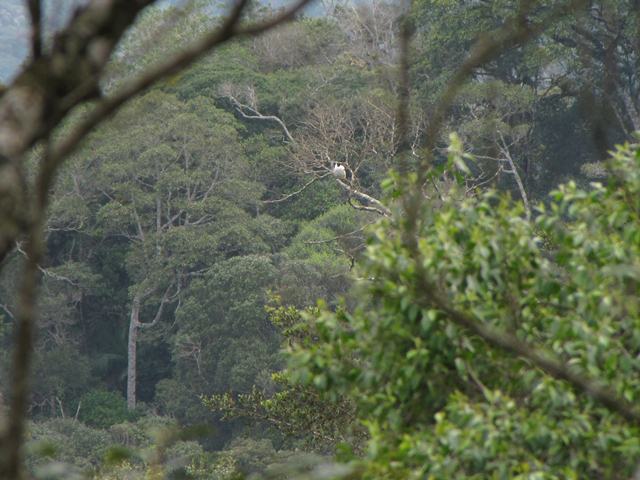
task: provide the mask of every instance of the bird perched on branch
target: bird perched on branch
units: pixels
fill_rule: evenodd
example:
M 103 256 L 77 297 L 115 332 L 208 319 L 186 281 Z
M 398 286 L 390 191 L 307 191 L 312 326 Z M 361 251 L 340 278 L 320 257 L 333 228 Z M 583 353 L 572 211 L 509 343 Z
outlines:
M 336 163 L 334 163 L 332 168 L 332 172 L 334 176 L 338 177 L 337 178 L 345 180 L 346 178 L 346 170 L 344 166 Z

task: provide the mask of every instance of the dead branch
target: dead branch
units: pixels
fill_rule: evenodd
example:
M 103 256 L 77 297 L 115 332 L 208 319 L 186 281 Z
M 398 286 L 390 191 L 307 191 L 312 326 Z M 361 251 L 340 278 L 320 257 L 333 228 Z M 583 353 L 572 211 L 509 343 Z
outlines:
M 282 197 L 277 199 L 267 200 L 263 200 L 263 203 L 268 204 L 278 203 L 283 202 L 299 194 L 305 190 L 310 186 L 317 181 L 327 177 L 332 173 L 327 173 L 313 178 L 309 182 L 305 183 L 302 187 Z
M 297 144 L 286 125 L 280 118 L 274 115 L 265 115 L 261 113 L 255 108 L 240 102 L 232 95 L 226 95 L 236 108 L 236 110 L 244 119 L 251 119 L 273 121 L 277 123 L 282 129 L 285 135 L 291 144 Z
M 350 202 L 351 205 L 358 209 L 370 211 L 377 213 L 380 215 L 387 217 L 391 216 L 391 210 L 385 206 L 378 200 L 365 193 L 360 191 L 347 182 L 336 178 L 337 183 L 351 195 L 357 198 L 372 206 L 360 206 L 356 207 Z
M 232 102 L 238 112 L 243 118 L 252 119 L 274 121 L 281 127 L 291 146 L 295 148 L 296 155 L 304 157 L 312 157 L 314 148 L 305 146 L 305 137 L 301 140 L 296 140 L 284 121 L 275 115 L 263 115 L 256 106 L 241 102 L 227 88 L 221 93 Z M 356 205 L 349 201 L 350 205 L 356 209 L 369 211 L 384 216 L 390 216 L 391 211 L 378 200 L 357 188 L 356 175 L 360 165 L 356 165 L 353 169 L 347 164 L 342 166 L 349 170 L 351 177 L 349 181 L 336 177 L 337 183 L 351 195 L 368 205 L 363 206 Z M 311 173 L 316 175 L 299 189 L 276 200 L 267 200 L 263 203 L 278 203 L 289 199 L 300 193 L 318 180 L 333 174 L 327 165 L 327 161 L 331 162 L 328 151 L 324 151 L 324 160 L 315 165 L 315 169 L 323 169 L 326 173 L 319 175 L 312 170 L 302 172 L 306 174 Z M 329 138 L 338 137 L 335 128 L 335 117 L 322 112 L 316 115 L 318 124 L 311 127 L 318 130 L 319 136 Z M 346 136 L 340 136 L 340 140 L 335 140 L 344 145 Z M 381 110 L 376 105 L 372 107 Z
M 531 221 L 531 210 L 527 193 L 519 173 L 511 155 L 509 148 L 501 132 L 497 132 L 500 138 L 500 150 L 510 167 L 509 171 L 502 169 L 505 173 L 508 173 L 514 176 L 517 185 L 525 208 L 526 220 Z

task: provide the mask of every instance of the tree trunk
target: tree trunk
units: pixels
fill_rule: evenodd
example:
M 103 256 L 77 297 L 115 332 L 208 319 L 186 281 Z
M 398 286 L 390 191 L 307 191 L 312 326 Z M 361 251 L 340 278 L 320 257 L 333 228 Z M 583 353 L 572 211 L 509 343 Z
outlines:
M 137 341 L 139 330 L 155 326 L 161 318 L 165 303 L 168 301 L 171 284 L 164 293 L 154 319 L 150 322 L 145 323 L 141 323 L 139 318 L 141 305 L 142 302 L 150 293 L 144 294 L 137 293 L 132 300 L 129 330 L 128 343 L 127 391 L 127 406 L 128 410 L 133 410 L 136 406 L 136 391 L 137 369 Z
M 136 294 L 132 302 L 129 330 L 128 343 L 127 391 L 127 406 L 128 410 L 133 410 L 136 406 L 136 391 L 137 369 L 137 343 L 139 320 L 140 305 L 141 301 L 139 294 Z

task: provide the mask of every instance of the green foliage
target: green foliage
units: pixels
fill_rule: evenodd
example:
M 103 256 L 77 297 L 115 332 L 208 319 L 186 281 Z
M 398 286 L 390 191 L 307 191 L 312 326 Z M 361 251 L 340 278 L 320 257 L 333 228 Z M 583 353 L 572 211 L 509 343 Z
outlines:
M 181 478 L 190 473 L 190 467 L 204 461 L 209 465 L 209 472 L 213 471 L 214 459 L 207 455 L 194 439 L 200 433 L 178 428 L 175 421 L 166 417 L 146 416 L 133 423 L 114 424 L 108 431 L 91 428 L 75 420 L 54 420 L 32 425 L 30 431 L 30 440 L 27 446 L 29 468 L 37 478 L 49 479 L 68 478 L 78 479 L 167 478 Z M 190 478 L 212 478 L 195 476 Z
M 102 389 L 96 389 L 88 392 L 82 396 L 80 400 L 81 404 L 79 419 L 83 422 L 90 426 L 100 428 L 107 428 L 111 426 L 134 418 L 134 414 L 127 410 L 125 398 L 119 393 Z
M 370 437 L 370 455 L 362 465 L 370 478 L 611 478 L 628 473 L 637 456 L 636 432 L 593 402 L 460 330 L 424 297 L 417 271 L 423 271 L 447 300 L 475 319 L 552 351 L 562 360 L 610 383 L 619 394 L 636 403 L 637 352 L 637 195 L 633 147 L 621 148 L 608 174 L 599 162 L 605 149 L 631 127 L 638 97 L 637 27 L 630 1 L 606 0 L 575 17 L 558 20 L 551 30 L 475 69 L 446 114 L 442 131 L 457 130 L 447 151 L 445 135 L 439 138 L 424 194 L 430 198 L 417 227 L 421 260 L 404 245 L 398 174 L 378 186 L 401 155 L 396 121 L 398 5 L 387 1 L 339 6 L 333 16 L 300 19 L 266 35 L 229 43 L 129 103 L 92 135 L 59 175 L 48 210 L 47 256 L 44 260 L 31 408 L 44 436 L 73 445 L 85 430 L 92 446 L 85 462 L 75 445 L 61 457 L 84 467 L 97 464 L 100 431 L 77 423 L 63 432 L 45 419 L 78 413 L 84 423 L 108 429 L 109 439 L 122 446 L 108 450 L 111 465 L 100 472 L 106 478 L 187 474 L 197 478 L 222 478 L 250 472 L 287 479 L 286 462 L 297 455 L 279 448 L 362 454 Z M 513 1 L 416 0 L 411 9 L 411 158 L 418 159 L 435 102 L 478 38 L 514 18 Z M 210 15 L 215 2 L 201 0 L 183 8 L 146 8 L 110 65 L 109 89 L 175 52 L 220 20 Z M 200 440 L 205 449 L 229 449 L 218 456 L 180 439 L 163 461 L 152 459 L 160 443 L 165 454 L 171 447 L 148 430 L 175 429 L 163 418 L 138 418 L 126 412 L 120 394 L 126 381 L 127 335 L 133 296 L 149 292 L 141 307 L 142 322 L 152 318 L 167 286 L 169 298 L 157 326 L 139 331 L 138 397 L 181 424 L 213 424 L 214 434 Z M 379 219 L 346 204 L 359 202 L 327 172 L 332 161 L 345 163 L 357 174 L 351 185 L 379 199 L 384 189 L 397 217 L 378 224 L 365 254 L 366 225 Z M 0 389 L 6 395 L 16 284 L 22 255 L 6 259 L 0 286 Z M 560 180 L 577 179 L 556 192 L 531 224 L 511 199 L 498 193 L 481 193 L 478 184 L 521 195 L 513 173 L 518 173 L 531 200 L 543 198 Z M 244 118 L 227 96 L 229 90 L 262 113 L 280 117 L 295 138 L 291 142 L 274 120 Z M 526 18 L 533 26 L 558 2 L 538 2 Z M 282 371 L 281 340 L 296 353 L 292 370 Z M 256 7 L 246 18 L 251 22 L 274 12 Z M 315 475 L 312 463 L 301 460 L 300 475 Z M 587 177 L 603 180 L 605 187 L 588 187 Z M 275 306 L 264 308 L 271 300 L 269 291 L 280 298 Z M 302 189 L 312 176 L 323 177 Z
M 229 392 L 202 397 L 202 403 L 211 411 L 221 414 L 223 420 L 245 419 L 272 426 L 284 436 L 286 445 L 292 446 L 301 443 L 306 449 L 332 455 L 340 445 L 348 445 L 359 452 L 367 436 L 364 430 L 355 423 L 354 402 L 344 397 L 332 396 L 316 389 L 293 382 L 286 371 L 272 373 L 269 385 L 254 386 L 251 392 L 239 394 Z M 305 346 L 310 347 L 315 343 L 317 336 L 314 326 L 316 318 L 321 310 L 317 308 L 309 308 L 302 312 L 294 307 L 282 305 L 280 296 L 274 295 L 266 309 L 273 324 L 281 331 L 289 348 Z
M 64 345 L 57 348 L 38 352 L 34 359 L 35 385 L 33 395 L 42 405 L 42 412 L 55 417 L 59 414 L 73 415 L 77 407 L 81 393 L 90 382 L 90 371 L 88 359 L 69 345 Z
M 279 214 L 288 219 L 295 219 L 299 221 L 303 221 L 307 220 L 311 221 L 321 215 L 326 213 L 334 207 L 338 206 L 340 202 L 341 194 L 337 185 L 332 181 L 326 181 L 317 182 L 284 204 L 272 208 L 275 214 Z
M 325 459 L 319 455 L 289 450 L 276 450 L 268 439 L 258 440 L 248 438 L 238 438 L 224 451 L 217 454 L 212 468 L 209 469 L 209 478 L 224 480 L 238 480 L 246 478 L 256 479 L 323 478 L 321 475 L 315 476 L 324 466 Z M 329 473 L 325 478 L 333 478 Z
M 604 15 L 580 8 L 565 17 L 547 18 L 559 2 L 542 2 L 527 13 L 527 22 L 549 26 L 540 35 L 502 53 L 472 73 L 468 82 L 454 101 L 442 133 L 456 129 L 464 138 L 468 149 L 484 157 L 475 173 L 483 183 L 515 189 L 511 176 L 500 171 L 502 134 L 531 197 L 542 199 L 561 182 L 582 177 L 580 169 L 581 164 L 602 160 L 615 143 L 623 141 L 639 124 L 626 117 L 623 97 L 637 97 L 638 54 L 624 48 L 637 40 L 637 22 L 624 20 L 635 16 L 638 10 L 627 1 L 605 0 L 598 5 Z M 489 2 L 463 1 L 420 0 L 412 3 L 411 21 L 415 29 L 414 45 L 416 50 L 411 67 L 412 86 L 418 107 L 415 114 L 430 111 L 454 74 L 467 57 L 473 45 L 514 19 L 516 12 L 511 1 L 503 0 Z M 598 46 L 608 45 L 606 38 L 615 32 L 616 52 L 605 60 Z M 617 84 L 613 96 L 606 79 L 615 77 Z M 445 136 L 439 140 L 443 146 L 447 141 Z M 635 72 L 626 77 L 621 71 Z
M 483 341 L 456 326 L 430 297 L 429 288 L 456 309 L 491 327 L 512 332 L 524 341 L 554 353 L 567 364 L 609 384 L 617 394 L 635 403 L 640 392 L 637 380 L 638 285 L 640 186 L 640 151 L 637 145 L 625 145 L 613 153 L 606 185 L 593 184 L 587 191 L 569 183 L 554 192 L 549 206 L 541 206 L 535 224 L 522 219 L 523 210 L 504 196 L 489 192 L 442 205 L 437 211 L 426 205 L 420 217 L 419 258 L 411 257 L 402 241 L 402 226 L 393 220 L 380 223 L 370 241 L 362 276 L 372 280 L 362 287 L 366 291 L 355 313 L 323 311 L 316 323 L 319 343 L 300 346 L 292 357 L 292 374 L 305 384 L 311 384 L 328 393 L 346 395 L 358 404 L 358 417 L 367 424 L 371 435 L 365 478 L 617 478 L 631 475 L 640 457 L 637 426 L 630 425 L 589 397 L 506 353 L 489 348 Z
M 48 463 L 52 457 L 58 462 L 74 465 L 82 470 L 89 471 L 95 469 L 101 462 L 112 440 L 106 431 L 92 428 L 72 419 L 55 419 L 44 422 L 32 424 L 29 430 L 29 440 L 27 444 L 28 456 L 27 464 L 31 468 Z
M 347 205 L 341 205 L 335 207 L 304 225 L 293 239 L 291 243 L 284 251 L 289 260 L 290 266 L 295 266 L 296 261 L 302 261 L 306 269 L 313 270 L 313 274 L 317 277 L 313 282 L 314 290 L 321 292 L 315 296 L 307 299 L 306 305 L 313 304 L 320 297 L 332 302 L 336 300 L 337 296 L 347 292 L 351 282 L 349 273 L 356 259 L 361 254 L 364 244 L 364 237 L 362 231 L 362 226 L 367 220 L 371 221 L 371 215 L 354 209 Z M 292 299 L 285 299 L 288 303 L 299 304 Z M 292 297 L 293 292 L 287 294 Z M 303 274 L 308 276 L 311 272 Z
M 212 420 L 198 398 L 202 394 L 220 393 L 229 390 L 236 392 L 249 392 L 261 374 L 274 368 L 279 362 L 277 349 L 279 342 L 276 330 L 268 323 L 264 309 L 267 290 L 275 280 L 277 271 L 268 256 L 249 255 L 220 262 L 201 278 L 191 284 L 176 318 L 177 328 L 172 340 L 172 353 L 176 363 L 173 378 L 161 381 L 156 388 L 156 400 L 166 412 L 171 412 L 184 422 L 199 424 Z M 218 442 L 223 438 L 220 434 Z

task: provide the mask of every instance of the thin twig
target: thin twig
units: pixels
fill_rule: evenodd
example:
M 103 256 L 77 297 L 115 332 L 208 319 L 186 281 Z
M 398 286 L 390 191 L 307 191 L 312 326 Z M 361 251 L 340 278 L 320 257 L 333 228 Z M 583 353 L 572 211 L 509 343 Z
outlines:
M 278 116 L 272 115 L 264 115 L 255 108 L 240 102 L 232 95 L 228 95 L 228 97 L 235 106 L 237 110 L 243 118 L 248 119 L 262 120 L 273 121 L 279 124 L 288 140 L 292 144 L 297 144 L 283 120 L 281 120 Z M 250 115 L 246 113 L 245 110 L 249 111 Z
M 15 315 L 7 305 L 8 304 L 0 304 L 0 309 L 1 309 L 13 320 L 15 320 Z
M 518 174 L 517 168 L 509 150 L 509 148 L 501 132 L 498 132 L 501 142 L 501 146 L 500 148 L 506 160 L 509 164 L 511 170 L 505 172 L 511 173 L 514 177 L 520 193 L 525 208 L 525 212 L 527 221 L 531 221 L 531 210 L 529 202 L 527 193 L 519 173 Z
M 37 268 L 43 275 L 54 279 L 55 280 L 62 281 L 72 286 L 79 288 L 81 286 L 69 278 L 65 276 L 55 273 L 45 268 L 38 264 Z M 22 246 L 22 245 L 19 241 L 16 245 L 16 251 L 24 257 L 28 259 L 28 255 Z
M 297 190 L 277 199 L 267 200 L 263 200 L 263 203 L 267 204 L 271 204 L 283 202 L 301 193 L 314 183 L 319 180 L 331 175 L 331 173 L 327 173 L 317 177 L 313 178 Z

